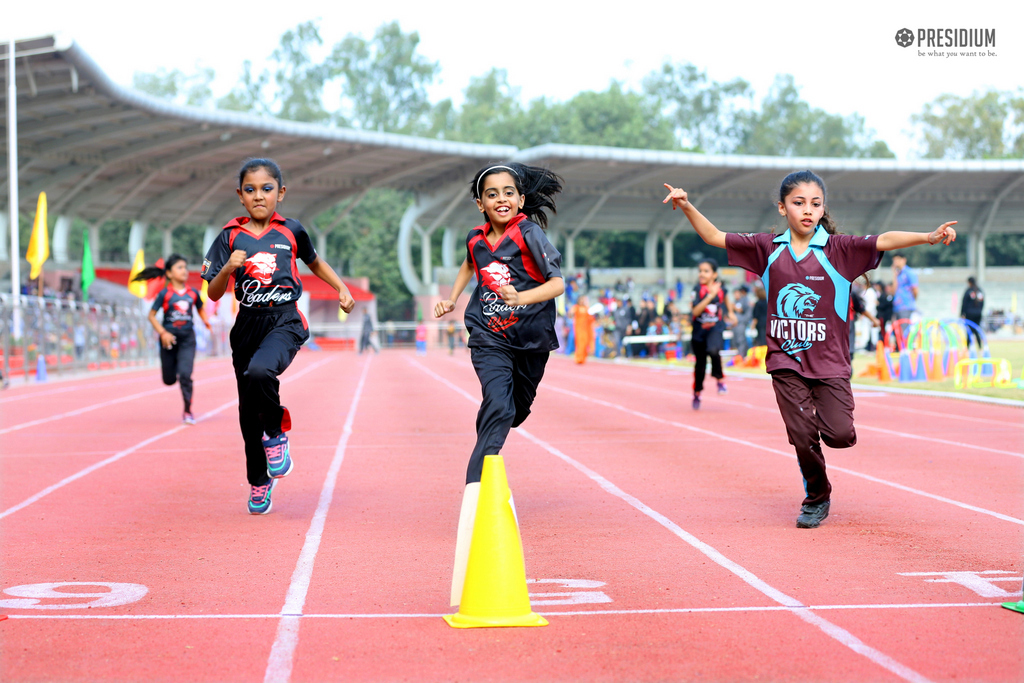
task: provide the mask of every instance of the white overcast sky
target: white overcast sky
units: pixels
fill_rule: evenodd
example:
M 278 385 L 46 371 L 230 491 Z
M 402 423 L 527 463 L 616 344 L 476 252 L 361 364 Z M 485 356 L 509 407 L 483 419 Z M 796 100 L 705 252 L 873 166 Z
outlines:
M 859 113 L 902 159 L 915 156 L 909 134 L 910 116 L 943 92 L 964 95 L 988 88 L 1015 90 L 1024 82 L 1024 3 L 984 0 L 965 2 L 878 0 L 838 2 L 613 2 L 415 1 L 310 2 L 306 0 L 224 0 L 145 2 L 49 0 L 40 3 L 8 2 L 0 31 L 3 38 L 34 36 L 57 32 L 69 34 L 115 81 L 130 86 L 134 72 L 176 68 L 191 74 L 197 65 L 213 67 L 218 77 L 213 89 L 218 96 L 229 90 L 246 58 L 260 65 L 277 44 L 281 33 L 306 20 L 318 19 L 327 46 L 354 32 L 369 38 L 381 23 L 398 19 L 403 30 L 420 32 L 420 54 L 441 64 L 441 80 L 430 91 L 434 101 L 450 96 L 458 102 L 470 78 L 495 67 L 504 68 L 525 99 L 546 96 L 562 101 L 582 90 L 604 90 L 613 78 L 633 87 L 666 60 L 693 63 L 718 81 L 741 77 L 751 82 L 761 99 L 778 73 L 793 73 L 803 98 L 814 106 L 839 114 Z M 996 28 L 996 57 L 919 57 L 917 45 L 903 49 L 894 42 L 896 31 L 905 28 Z

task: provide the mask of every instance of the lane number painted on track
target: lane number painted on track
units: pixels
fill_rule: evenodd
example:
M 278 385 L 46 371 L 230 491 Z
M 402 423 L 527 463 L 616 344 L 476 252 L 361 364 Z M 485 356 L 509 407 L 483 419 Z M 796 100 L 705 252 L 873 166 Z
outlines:
M 581 579 L 535 579 L 526 581 L 534 588 L 549 585 L 574 590 L 551 592 L 553 591 L 529 592 L 531 605 L 536 606 L 595 604 L 609 603 L 613 601 L 605 592 L 592 590 L 606 585 L 605 582 Z
M 994 582 L 1010 582 L 1020 584 L 1024 577 L 1016 575 L 1012 571 L 998 570 L 980 571 L 919 572 L 898 573 L 902 576 L 936 577 L 924 579 L 930 583 L 955 583 L 971 590 L 981 597 L 992 598 L 1001 598 L 1017 596 L 1019 593 L 1008 591 L 994 584 Z
M 7 588 L 2 591 L 15 599 L 0 599 L 0 609 L 32 609 L 51 610 L 114 607 L 128 604 L 138 601 L 148 593 L 148 588 L 144 585 L 129 583 L 97 582 L 57 582 L 20 585 Z M 74 587 L 89 587 L 95 590 L 83 591 Z M 72 590 L 60 590 L 68 587 Z

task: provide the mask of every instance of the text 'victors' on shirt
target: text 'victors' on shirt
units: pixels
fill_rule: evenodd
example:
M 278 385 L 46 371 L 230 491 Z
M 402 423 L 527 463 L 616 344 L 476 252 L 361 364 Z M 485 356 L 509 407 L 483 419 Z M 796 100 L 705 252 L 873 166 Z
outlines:
M 766 358 L 767 371 L 792 370 L 805 377 L 818 379 L 850 376 L 849 333 L 850 292 L 853 280 L 879 265 L 882 255 L 877 249 L 877 236 L 830 235 L 819 226 L 811 239 L 809 247 L 798 258 L 792 249 L 790 230 L 778 236 L 765 233 L 745 234 L 727 233 L 726 246 L 730 265 L 741 267 L 760 276 L 766 289 L 768 309 L 766 335 L 768 350 Z
M 511 284 L 518 292 L 532 290 L 552 278 L 561 277 L 561 255 L 550 242 L 541 227 L 520 213 L 509 222 L 498 242 L 492 246 L 485 236 L 491 228 L 488 223 L 471 230 L 467 238 L 467 256 L 474 269 L 477 285 L 468 303 L 465 318 L 470 347 L 501 346 L 517 350 L 548 351 L 559 348 L 554 326 L 556 312 L 554 300 L 514 307 L 506 305 L 499 293 L 500 287 Z
M 302 292 L 302 283 L 298 274 L 296 258 L 300 258 L 308 265 L 316 261 L 317 255 L 307 231 L 296 219 L 284 219 L 276 211 L 270 220 L 269 227 L 260 235 L 250 232 L 247 227 L 250 217 L 235 218 L 225 226 L 212 245 L 204 261 L 201 274 L 206 281 L 211 281 L 226 264 L 234 250 L 245 250 L 247 257 L 243 266 L 234 272 L 234 296 L 242 306 L 260 308 L 297 302 Z

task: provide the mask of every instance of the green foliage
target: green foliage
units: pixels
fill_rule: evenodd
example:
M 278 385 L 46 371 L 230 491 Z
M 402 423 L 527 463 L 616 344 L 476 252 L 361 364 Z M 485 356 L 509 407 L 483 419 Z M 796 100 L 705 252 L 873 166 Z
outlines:
M 378 312 L 381 319 L 412 319 L 413 298 L 402 280 L 397 264 L 397 246 L 400 221 L 403 214 L 412 201 L 411 195 L 393 190 L 379 189 L 368 192 L 364 199 L 327 235 L 327 252 L 322 256 L 345 276 L 368 277 L 371 291 L 378 296 Z M 313 224 L 324 229 L 331 225 L 352 200 L 347 202 L 321 215 Z
M 653 99 L 655 106 L 670 122 L 679 145 L 685 149 L 713 153 L 728 152 L 736 148 L 741 132 L 737 126 L 737 117 L 740 112 L 750 108 L 753 94 L 748 82 L 738 78 L 725 84 L 709 80 L 706 73 L 691 64 L 673 64 L 667 61 L 660 69 L 649 74 L 643 81 L 644 94 Z
M 178 69 L 168 70 L 162 68 L 151 74 L 136 72 L 133 77 L 133 84 L 134 88 L 151 95 L 172 101 L 178 104 L 193 106 L 203 106 L 211 102 L 213 96 L 210 85 L 214 77 L 214 69 L 206 67 L 198 67 L 193 75 L 186 75 Z
M 245 112 L 269 117 L 272 113 L 264 94 L 270 80 L 269 73 L 265 71 L 257 75 L 253 74 L 251 61 L 247 60 L 243 63 L 243 71 L 238 84 L 227 94 L 217 101 L 217 107 L 221 109 Z
M 316 22 L 311 21 L 301 24 L 293 30 L 285 31 L 279 46 L 272 54 L 272 59 L 278 66 L 274 79 L 277 85 L 278 117 L 298 121 L 323 123 L 329 121 L 331 117 L 324 107 L 323 91 L 328 72 L 327 66 L 313 62 L 311 51 L 323 44 Z
M 875 141 L 866 129 L 863 118 L 858 115 L 844 117 L 813 108 L 800 98 L 798 89 L 792 76 L 779 75 L 759 110 L 740 111 L 736 117 L 739 130 L 739 142 L 734 151 L 738 153 L 777 156 L 860 157 L 895 157 L 882 141 Z
M 1014 92 L 989 90 L 964 97 L 948 94 L 941 95 L 933 102 L 925 105 L 921 113 L 913 116 L 912 121 L 920 127 L 924 157 L 932 158 L 965 159 L 1004 158 L 1019 158 L 1024 156 L 1024 89 Z
M 1024 265 L 1024 234 L 1000 234 L 996 235 L 989 235 L 986 239 L 986 266 L 1019 266 Z
M 405 133 L 423 132 L 430 127 L 432 108 L 425 89 L 440 71 L 440 66 L 415 53 L 420 40 L 417 32 L 403 33 L 397 20 L 380 26 L 371 41 L 351 33 L 335 47 L 324 66 L 331 78 L 341 78 L 344 101 L 336 108 L 335 121 L 370 130 Z

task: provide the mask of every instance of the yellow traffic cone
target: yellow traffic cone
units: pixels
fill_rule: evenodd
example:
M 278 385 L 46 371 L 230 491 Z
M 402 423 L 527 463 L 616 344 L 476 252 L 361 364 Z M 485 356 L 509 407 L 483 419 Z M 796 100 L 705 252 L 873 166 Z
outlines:
M 549 622 L 532 611 L 529 600 L 522 547 L 515 513 L 502 457 L 495 455 L 485 456 L 476 513 L 459 613 L 442 617 L 451 626 L 457 628 L 529 626 L 544 626 Z

